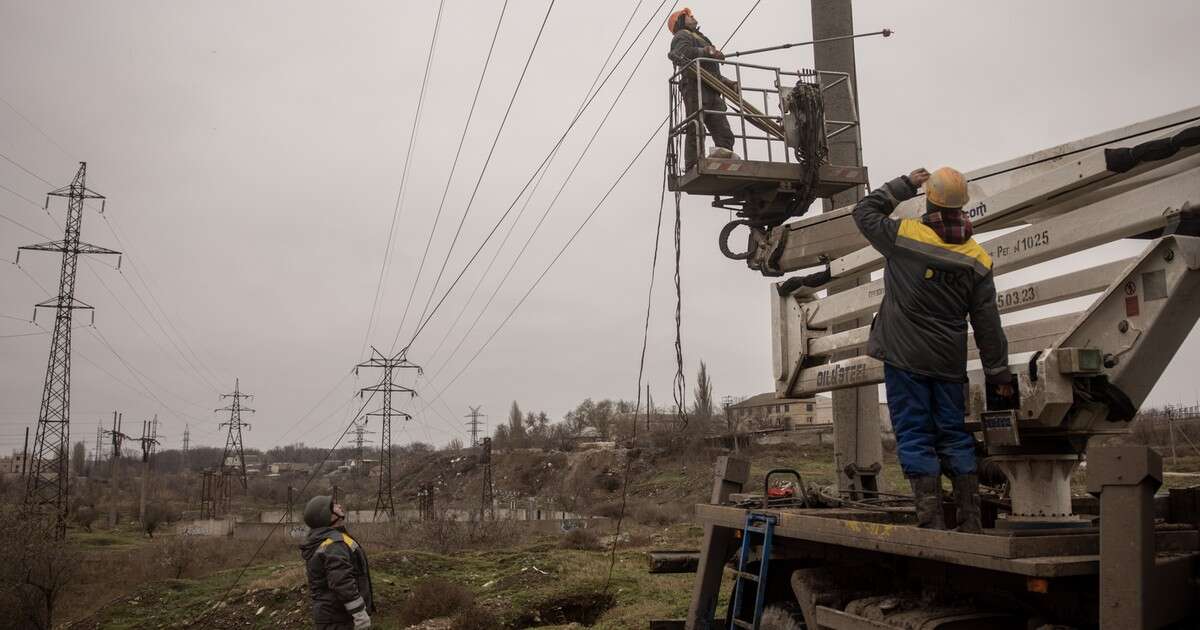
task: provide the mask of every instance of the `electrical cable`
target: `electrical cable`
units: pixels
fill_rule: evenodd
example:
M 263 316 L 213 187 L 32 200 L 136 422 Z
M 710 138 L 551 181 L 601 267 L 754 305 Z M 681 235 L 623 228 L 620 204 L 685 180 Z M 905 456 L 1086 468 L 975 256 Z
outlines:
M 435 216 L 406 302 L 400 324 L 398 328 L 402 330 L 407 320 L 407 316 L 427 259 L 439 222 L 444 210 L 447 197 L 476 108 L 481 90 L 488 71 L 498 37 L 508 5 L 508 0 L 504 0 L 485 59 L 459 140 L 449 173 L 447 177 Z
M 554 145 L 532 173 L 503 214 L 499 218 L 453 281 L 442 295 L 425 320 L 421 322 L 406 346 L 410 347 L 439 309 L 493 236 L 533 181 L 537 178 L 539 172 L 549 161 L 565 140 L 567 136 L 606 83 L 611 78 L 642 32 L 661 8 L 666 4 L 666 0 L 662 0 L 659 6 L 643 26 L 642 29 L 622 54 L 580 112 L 570 121 Z
M 442 363 L 434 374 L 435 378 L 457 353 L 505 284 L 541 227 L 554 208 L 557 202 L 591 148 L 624 94 L 656 39 L 651 37 L 639 58 L 596 128 L 565 178 L 499 282 L 495 286 L 489 298 L 451 353 Z M 679 0 L 677 0 L 667 12 L 673 11 Z M 486 275 L 486 271 L 476 286 L 476 290 Z M 460 313 L 466 311 L 466 303 Z M 468 304 L 472 298 L 468 297 Z
M 4 214 L 0 214 L 0 219 L 3 219 L 44 239 L 51 240 L 51 237 L 48 236 Z
M 514 104 L 541 39 L 553 8 L 557 0 L 550 0 L 534 41 L 508 103 L 505 111 L 473 188 L 467 204 L 438 273 L 422 312 L 418 319 L 418 323 L 424 319 L 439 285 L 474 202 L 483 179 L 486 173 L 503 130 L 511 113 Z M 390 348 L 394 349 L 401 331 L 397 330 Z M 411 347 L 411 341 L 405 347 Z
M 213 376 L 213 371 L 206 365 L 180 332 L 178 328 L 171 320 L 159 302 L 135 263 L 132 254 L 126 252 L 122 255 L 128 259 L 131 267 L 153 302 L 157 305 L 163 317 L 179 339 L 188 349 L 196 360 L 209 372 L 209 376 Z M 32 128 L 45 138 L 65 156 L 72 159 L 65 149 L 48 134 L 17 109 L 11 102 L 0 98 L 2 102 Z M 163 333 L 182 356 L 182 352 L 176 343 L 166 332 L 153 313 L 137 293 L 136 289 L 122 272 L 122 276 L 134 291 L 139 300 Z M 36 179 L 50 186 L 55 186 L 51 181 L 39 175 L 7 155 L 0 153 L 1 157 Z M 123 249 L 128 249 L 107 214 L 100 213 L 106 226 Z M 23 199 L 32 206 L 44 210 L 58 228 L 62 229 L 46 208 L 12 190 L 5 189 Z M 197 374 L 205 384 L 212 388 L 215 392 L 220 390 L 197 370 Z
M 455 318 L 429 356 L 437 356 L 452 332 L 459 324 L 477 293 L 498 259 L 500 254 L 511 237 L 529 205 L 539 189 L 561 147 L 555 148 L 548 163 L 541 170 L 529 194 L 525 197 L 525 201 L 500 242 L 465 302 Z M 576 115 L 580 115 L 589 97 L 604 73 L 624 36 L 641 6 L 645 0 L 637 0 L 624 26 L 613 43 L 578 107 Z M 406 323 L 402 319 L 401 328 Z
M 403 204 L 413 151 L 421 120 L 430 71 L 438 39 L 445 0 L 440 0 L 435 20 L 417 103 L 412 124 L 398 191 L 394 207 L 376 289 L 362 346 L 358 356 L 364 355 L 375 322 L 378 306 L 382 296 L 386 273 L 388 269 L 395 235 L 395 229 Z
M 0 152 L 0 159 L 3 159 L 23 171 L 27 174 L 52 187 L 57 188 L 54 183 L 42 177 L 4 153 Z
M 668 121 L 664 118 L 662 122 L 656 127 L 636 154 L 624 168 L 612 184 L 575 231 L 533 283 L 481 346 L 449 383 L 442 387 L 438 394 L 438 398 L 458 379 L 499 333 L 566 251 L 594 216 L 616 187 L 622 180 L 658 134 L 665 126 Z
M 137 288 L 126 276 L 123 271 L 118 269 L 120 275 L 163 334 L 181 356 L 202 380 L 209 387 L 216 393 L 220 394 L 220 388 L 214 371 L 206 364 L 179 330 L 160 303 L 140 270 L 133 255 L 129 253 L 129 249 L 106 213 L 102 215 L 106 226 L 113 235 L 119 246 L 125 251 L 122 255 L 128 264 L 134 275 L 143 286 L 152 303 L 156 306 L 169 327 L 182 344 L 191 354 L 195 361 L 204 371 L 197 369 L 171 337 L 142 297 Z
M 626 511 L 630 472 L 636 446 L 638 419 L 642 401 L 642 388 L 652 309 L 653 295 L 660 244 L 663 211 L 667 189 L 667 170 L 664 163 L 662 188 L 655 231 L 654 243 L 649 275 L 643 333 L 643 337 L 640 354 L 636 389 L 637 393 L 632 425 L 631 449 L 627 451 L 623 476 L 620 510 L 616 521 L 610 560 L 603 592 L 607 593 L 611 584 L 620 537 L 620 531 Z
M 135 318 L 132 313 L 124 303 L 115 293 L 104 279 L 102 275 L 96 272 L 91 266 L 90 259 L 87 267 L 104 290 L 111 296 L 118 306 L 129 318 L 140 332 L 166 356 L 171 356 L 177 366 L 185 370 L 190 368 L 200 382 L 211 389 L 215 393 L 219 394 L 218 390 L 205 380 L 191 363 L 178 363 L 173 354 L 162 345 L 160 341 L 150 334 L 140 321 Z M 208 406 L 194 403 L 190 403 L 197 407 L 206 408 Z M 175 352 L 181 352 L 177 346 Z M 180 357 L 184 356 L 180 353 Z

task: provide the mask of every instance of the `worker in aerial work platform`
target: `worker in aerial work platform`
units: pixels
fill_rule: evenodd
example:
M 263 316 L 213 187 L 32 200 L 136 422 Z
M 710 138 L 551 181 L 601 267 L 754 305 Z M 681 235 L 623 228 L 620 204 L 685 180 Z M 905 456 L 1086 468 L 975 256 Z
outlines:
M 332 496 L 322 495 L 311 498 L 304 508 L 304 522 L 311 530 L 300 548 L 305 565 L 315 627 L 318 630 L 363 630 L 371 627 L 370 613 L 376 612 L 366 551 L 345 530 L 346 512 L 342 505 L 334 503 Z
M 1004 400 L 1013 397 L 1013 378 L 1008 365 L 1008 345 L 998 312 L 991 257 L 972 239 L 972 224 L 962 209 L 969 199 L 965 177 L 953 168 L 942 168 L 931 174 L 923 168 L 889 182 L 859 201 L 852 214 L 859 230 L 885 258 L 885 295 L 871 326 L 867 353 L 883 362 L 888 408 L 896 437 L 899 462 L 914 491 L 919 526 L 944 530 L 940 474 L 945 473 L 952 481 L 960 532 L 981 532 L 975 439 L 965 428 L 967 321 L 969 317 L 988 388 Z M 898 204 L 917 195 L 923 184 L 926 192 L 926 213 L 919 219 L 894 220 L 889 216 Z
M 703 107 L 704 113 L 687 125 L 684 152 L 684 170 L 689 169 L 697 163 L 698 149 L 703 146 L 703 135 L 699 134 L 702 125 L 712 137 L 715 146 L 708 156 L 715 158 L 740 159 L 733 151 L 734 137 L 725 114 L 727 107 L 721 94 L 711 87 L 703 84 L 693 71 L 681 73 L 679 88 L 687 116 L 693 116 Z M 677 69 L 686 66 L 698 58 L 724 59 L 724 55 L 699 30 L 699 24 L 688 7 L 671 14 L 668 19 L 668 29 L 673 35 L 668 56 Z M 719 64 L 713 60 L 700 63 L 702 69 L 712 74 L 735 92 L 739 89 L 737 82 L 721 76 Z

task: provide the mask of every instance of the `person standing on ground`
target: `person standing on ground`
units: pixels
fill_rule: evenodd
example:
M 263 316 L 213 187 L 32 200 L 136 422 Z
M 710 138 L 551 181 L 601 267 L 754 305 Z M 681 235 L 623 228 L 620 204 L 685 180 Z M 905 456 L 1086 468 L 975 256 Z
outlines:
M 981 531 L 975 439 L 965 428 L 967 321 L 969 317 L 988 386 L 1004 399 L 1013 396 L 1013 377 L 1008 366 L 1008 345 L 998 312 L 991 257 L 972 239 L 972 224 L 962 209 L 969 199 L 965 177 L 953 168 L 942 168 L 931 174 L 923 168 L 888 182 L 858 202 L 852 213 L 858 229 L 885 258 L 885 295 L 871 326 L 867 353 L 883 362 L 888 406 L 897 442 L 897 453 L 903 471 L 913 488 L 919 527 L 946 529 L 942 510 L 940 474 L 944 472 L 952 480 L 958 518 L 958 531 L 977 533 Z M 926 190 L 926 212 L 921 219 L 894 220 L 889 216 L 898 204 L 917 195 L 922 184 Z
M 314 496 L 304 507 L 304 521 L 311 531 L 300 548 L 305 565 L 315 627 L 318 630 L 362 630 L 371 627 L 370 613 L 375 613 L 373 593 L 366 552 L 344 529 L 346 510 L 327 496 Z
M 703 135 L 698 134 L 702 125 L 712 137 L 715 146 L 708 156 L 715 158 L 740 159 L 733 151 L 734 137 L 725 114 L 721 113 L 728 110 L 722 95 L 701 81 L 697 92 L 699 79 L 694 71 L 689 70 L 681 74 L 679 86 L 687 117 L 693 116 L 702 108 L 707 112 L 687 124 L 684 151 L 684 170 L 689 169 L 697 163 L 698 150 L 703 145 Z M 694 69 L 693 61 L 698 58 L 724 59 L 724 55 L 699 30 L 699 24 L 688 7 L 671 14 L 668 20 L 668 29 L 673 35 L 668 56 L 677 69 L 686 66 Z M 739 88 L 737 82 L 722 77 L 718 63 L 714 61 L 705 61 L 700 64 L 702 69 L 713 75 L 736 92 Z

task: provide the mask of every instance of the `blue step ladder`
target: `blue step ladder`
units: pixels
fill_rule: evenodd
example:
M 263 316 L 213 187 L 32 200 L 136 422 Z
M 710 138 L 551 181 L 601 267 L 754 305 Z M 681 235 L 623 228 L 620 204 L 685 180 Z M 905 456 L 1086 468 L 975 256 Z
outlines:
M 777 521 L 776 516 L 751 512 L 747 514 L 741 543 L 729 612 L 729 630 L 745 629 L 750 630 L 758 630 L 763 611 L 769 562 L 773 539 L 773 531 Z M 761 557 L 757 575 L 746 570 L 754 536 L 761 537 Z M 746 588 L 751 583 L 755 584 L 753 614 L 750 620 L 739 618 L 738 614 L 742 609 Z

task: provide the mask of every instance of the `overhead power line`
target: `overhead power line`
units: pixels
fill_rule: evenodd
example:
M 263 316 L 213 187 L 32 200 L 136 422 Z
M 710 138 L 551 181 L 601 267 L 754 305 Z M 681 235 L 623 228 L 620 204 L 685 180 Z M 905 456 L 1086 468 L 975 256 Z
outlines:
M 622 61 L 619 59 L 584 106 L 568 124 L 552 148 L 534 170 L 508 207 L 491 228 L 478 247 L 430 311 L 418 325 L 407 345 L 411 346 L 439 309 L 493 236 L 526 191 L 565 140 L 567 136 L 610 78 Z M 651 17 L 651 21 L 667 1 L 663 0 Z M 623 59 L 632 47 L 632 41 L 620 58 Z M 641 36 L 639 31 L 639 36 L 635 37 L 634 42 Z
M 665 126 L 668 120 L 664 119 L 655 129 L 635 155 L 624 168 L 616 179 L 578 227 L 559 250 L 554 257 L 510 311 L 458 373 L 444 386 L 439 390 L 438 397 L 457 381 L 511 319 L 516 312 L 520 308 L 595 215 L 606 200 L 659 133 Z
M 638 71 L 656 39 L 652 36 L 615 97 L 543 213 L 499 282 L 495 286 L 489 298 L 455 348 L 439 368 L 438 373 L 455 355 L 495 299 L 553 209 L 585 157 L 588 153 Z M 677 0 L 668 11 L 672 10 L 678 4 Z M 463 310 L 467 309 L 465 304 Z
M 495 266 L 496 261 L 511 237 L 529 205 L 539 189 L 546 175 L 561 149 L 561 145 L 554 150 L 549 161 L 542 169 L 520 209 L 493 254 L 491 259 L 480 275 L 468 297 L 450 325 L 429 355 L 431 357 L 437 356 L 452 332 L 459 324 L 483 283 Z M 602 77 L 608 65 L 633 21 L 644 0 L 637 0 L 621 31 L 615 39 L 600 67 L 580 102 L 576 115 L 579 115 Z
M 508 103 L 483 165 L 477 178 L 465 209 L 449 246 L 422 312 L 418 319 L 418 323 L 424 318 L 431 304 L 462 230 L 492 158 L 497 145 L 511 112 L 532 60 L 540 42 L 556 0 L 550 0 L 536 36 Z M 401 332 L 398 327 L 392 343 L 393 349 L 398 341 Z M 411 342 L 404 347 L 411 347 Z
M 385 281 L 386 274 L 389 267 L 396 227 L 403 204 L 413 151 L 421 120 L 430 71 L 438 39 L 445 0 L 440 0 L 434 23 L 433 30 L 425 64 L 423 76 L 412 124 L 399 186 L 390 224 L 376 289 L 362 346 L 359 352 L 360 356 L 364 354 L 373 328 Z
M 488 71 L 498 37 L 508 5 L 508 0 L 506 0 L 502 6 L 475 90 L 450 169 L 428 237 L 407 298 L 398 330 L 403 329 L 418 285 L 441 217 L 444 209 L 446 200 L 476 108 L 483 83 Z M 366 343 L 364 339 L 364 352 Z

